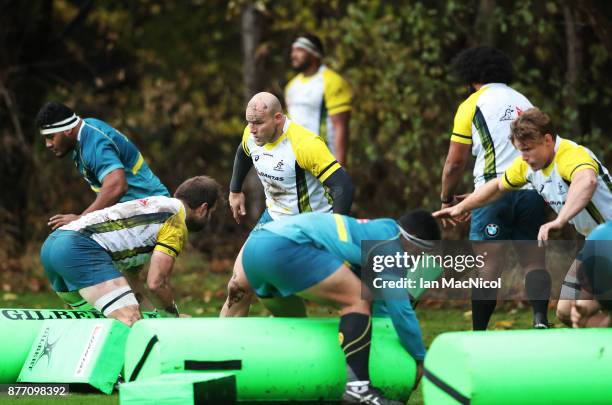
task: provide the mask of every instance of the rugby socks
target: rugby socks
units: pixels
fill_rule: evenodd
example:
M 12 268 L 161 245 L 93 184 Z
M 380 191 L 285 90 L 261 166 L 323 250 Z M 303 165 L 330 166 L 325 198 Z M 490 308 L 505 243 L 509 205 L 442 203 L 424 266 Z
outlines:
M 473 330 L 477 331 L 480 330 L 486 330 L 491 316 L 495 309 L 497 301 L 497 289 L 493 288 L 472 288 L 472 320 Z
M 353 312 L 341 316 L 339 327 L 339 339 L 341 347 L 345 355 L 347 366 L 347 378 L 348 384 L 360 381 L 362 382 L 369 381 L 369 360 L 371 337 L 371 318 L 369 315 Z
M 549 273 L 543 269 L 537 269 L 526 274 L 525 279 L 525 288 L 527 296 L 532 306 L 533 311 L 534 325 L 543 325 L 548 326 L 548 322 L 547 313 L 549 300 L 551 292 L 551 278 Z

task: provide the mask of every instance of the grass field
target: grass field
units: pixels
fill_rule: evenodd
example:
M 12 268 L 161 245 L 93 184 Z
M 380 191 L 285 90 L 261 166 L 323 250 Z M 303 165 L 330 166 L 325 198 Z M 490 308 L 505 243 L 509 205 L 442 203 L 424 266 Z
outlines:
M 217 316 L 225 299 L 225 286 L 230 275 L 229 268 L 219 272 L 209 271 L 208 259 L 192 251 L 179 259 L 173 278 L 173 284 L 178 298 L 177 302 L 182 313 L 196 317 Z M 471 315 L 469 311 L 469 303 L 452 302 L 448 303 L 427 303 L 419 305 L 417 313 L 423 333 L 425 343 L 428 347 L 436 336 L 445 332 L 467 330 L 471 329 Z M 51 291 L 17 293 L 6 288 L 0 294 L 0 308 L 57 308 L 62 306 L 61 301 Z M 97 405 L 118 404 L 119 400 L 117 393 L 111 396 L 91 394 L 75 394 L 66 397 L 44 398 L 10 398 L 0 395 L 0 404 L 35 404 L 39 405 L 47 403 Z M 516 329 L 529 328 L 531 324 L 531 309 L 520 303 L 504 303 L 499 305 L 490 323 L 490 329 Z M 308 304 L 308 311 L 310 316 L 335 316 L 335 312 L 327 307 Z M 270 314 L 257 302 L 251 309 L 251 316 L 267 316 Z M 420 387 L 409 400 L 409 404 L 423 404 Z M 554 319 L 552 309 L 548 319 Z M 231 262 L 227 262 L 224 267 L 231 266 Z

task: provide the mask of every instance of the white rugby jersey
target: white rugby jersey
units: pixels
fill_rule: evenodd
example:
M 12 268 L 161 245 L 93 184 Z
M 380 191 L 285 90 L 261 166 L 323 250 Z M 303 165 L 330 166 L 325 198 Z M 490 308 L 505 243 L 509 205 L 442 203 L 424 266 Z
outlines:
M 263 185 L 266 198 L 266 206 L 271 217 L 275 220 L 283 216 L 313 211 L 318 212 L 332 212 L 332 202 L 322 183 L 340 167 L 335 159 L 321 138 L 310 131 L 286 118 L 282 135 L 273 143 L 257 146 L 254 141 L 247 126 L 243 133 L 242 146 L 246 154 L 252 158 L 254 167 Z
M 287 85 L 285 89 L 285 98 L 289 116 L 293 121 L 326 139 L 330 150 L 334 155 L 334 132 L 330 116 L 346 111 L 351 109 L 352 92 L 348 83 L 338 74 L 322 64 L 319 69 L 314 75 L 306 77 L 301 73 L 294 77 Z
M 484 85 L 464 101 L 459 107 L 456 113 L 451 141 L 472 145 L 472 153 L 476 160 L 473 172 L 475 188 L 477 188 L 489 180 L 501 176 L 519 154 L 510 141 L 510 124 L 524 111 L 533 107 L 529 100 L 520 93 L 505 84 L 499 83 L 493 83 Z
M 116 204 L 107 208 L 91 212 L 72 222 L 58 229 L 77 231 L 91 238 L 108 252 L 116 266 L 121 270 L 140 266 L 147 261 L 154 250 L 160 251 L 176 258 L 182 249 L 188 234 L 185 222 L 185 209 L 181 201 L 177 199 L 163 196 L 155 196 Z
M 573 142 L 556 136 L 555 155 L 552 163 L 548 167 L 534 172 L 525 161 L 519 156 L 505 172 L 501 181 L 506 189 L 517 189 L 530 182 L 538 192 L 557 214 L 561 210 L 566 201 L 569 188 L 574 174 L 580 170 L 588 169 L 593 170 L 597 173 L 597 186 L 589 204 L 570 221 L 579 233 L 586 236 L 599 224 L 612 220 L 612 182 L 608 171 L 590 150 Z

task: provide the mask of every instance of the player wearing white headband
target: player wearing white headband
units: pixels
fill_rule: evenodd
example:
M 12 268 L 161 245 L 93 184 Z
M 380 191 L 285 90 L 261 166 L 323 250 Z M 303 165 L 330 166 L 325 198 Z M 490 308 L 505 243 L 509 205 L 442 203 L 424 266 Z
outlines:
M 321 39 L 308 33 L 297 37 L 292 45 L 291 56 L 291 65 L 299 73 L 287 85 L 285 89 L 285 99 L 289 115 L 291 119 L 327 140 L 328 147 L 341 165 L 346 167 L 352 92 L 350 86 L 340 75 L 321 63 L 324 51 Z
M 152 196 L 169 196 L 168 190 L 153 173 L 134 144 L 124 135 L 103 121 L 92 118 L 81 119 L 70 108 L 59 102 L 48 102 L 39 111 L 36 118 L 36 126 L 44 138 L 46 147 L 58 157 L 62 157 L 71 152 L 78 171 L 97 195 L 93 203 L 79 215 L 71 214 L 61 214 L 51 217 L 48 224 L 51 228 L 55 229 L 72 221 L 87 213 L 108 207 L 116 203 Z
M 48 224 L 53 230 L 70 223 L 89 213 L 109 207 L 117 203 L 153 196 L 170 196 L 167 189 L 150 169 L 136 146 L 124 135 L 103 121 L 92 118 L 80 118 L 68 107 L 61 103 L 53 101 L 45 104 L 37 114 L 36 125 L 44 139 L 46 147 L 58 157 L 62 157 L 71 152 L 77 170 L 96 194 L 95 200 L 80 214 L 56 214 L 50 218 Z M 124 274 L 129 279 L 145 309 L 149 310 L 154 309 L 145 297 L 144 288 L 138 274 L 141 266 L 126 269 Z

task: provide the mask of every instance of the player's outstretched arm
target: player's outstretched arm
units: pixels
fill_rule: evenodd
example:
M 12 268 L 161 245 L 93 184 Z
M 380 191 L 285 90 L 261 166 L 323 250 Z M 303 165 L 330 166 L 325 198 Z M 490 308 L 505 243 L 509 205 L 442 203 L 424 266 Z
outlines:
M 471 194 L 459 204 L 438 211 L 433 213 L 433 216 L 437 218 L 454 218 L 459 217 L 473 209 L 482 207 L 498 199 L 507 192 L 510 191 L 503 186 L 501 178 L 497 179 L 493 179 L 486 183 Z

